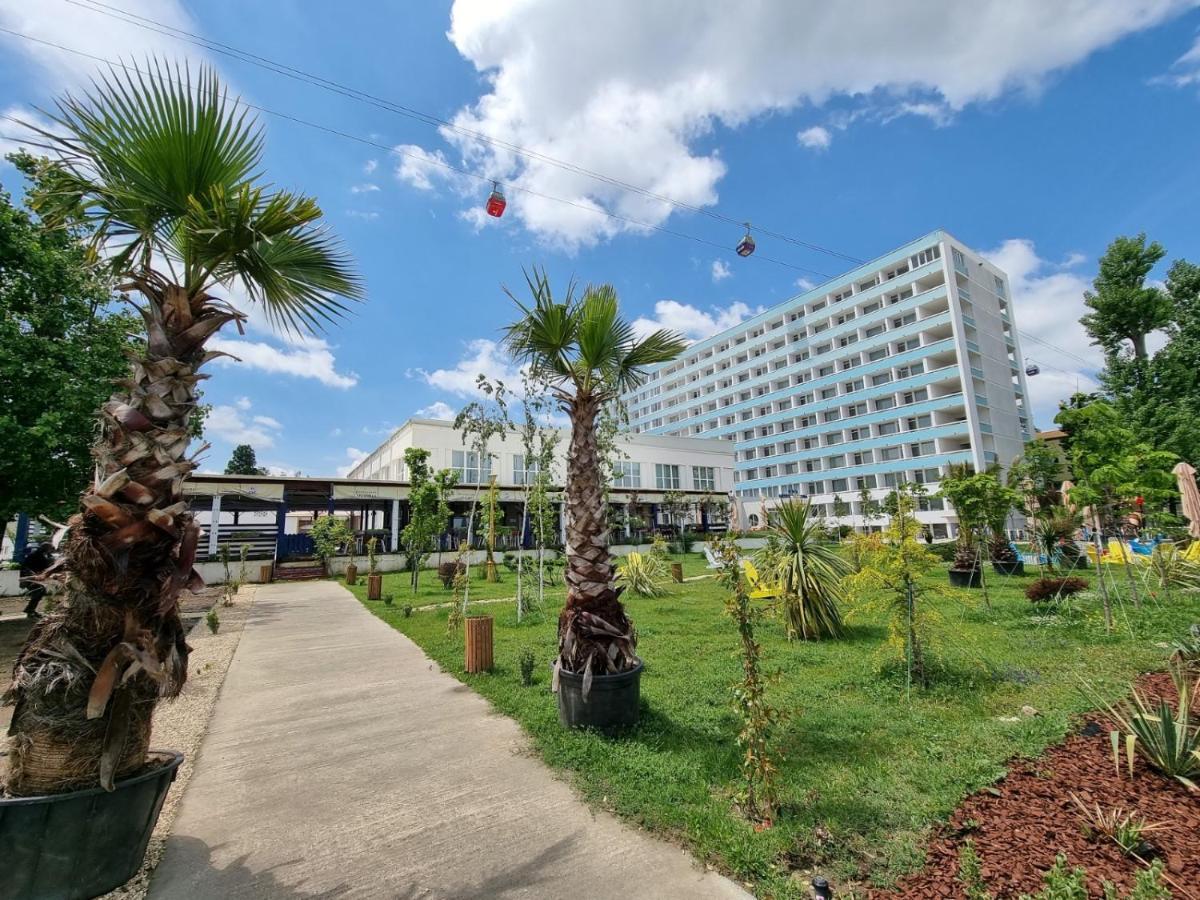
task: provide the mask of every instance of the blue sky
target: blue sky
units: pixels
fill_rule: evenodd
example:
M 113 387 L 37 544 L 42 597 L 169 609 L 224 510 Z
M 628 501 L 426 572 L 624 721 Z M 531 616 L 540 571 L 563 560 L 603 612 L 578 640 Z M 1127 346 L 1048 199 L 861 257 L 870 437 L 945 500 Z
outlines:
M 0 0 L 0 27 L 96 56 L 143 60 L 148 53 L 212 63 L 247 101 L 356 136 L 363 144 L 266 114 L 267 170 L 275 182 L 314 194 L 361 267 L 370 296 L 344 324 L 317 340 L 289 343 L 254 319 L 248 336 L 223 335 L 221 345 L 245 361 L 212 367 L 209 468 L 222 469 L 233 444 L 247 439 L 267 465 L 312 474 L 336 472 L 418 410 L 444 415 L 465 403 L 476 372 L 512 376 L 493 343 L 513 310 L 500 285 L 522 286 L 522 266 L 545 265 L 556 280 L 612 281 L 630 318 L 677 327 L 696 339 L 850 266 L 844 259 L 763 236 L 749 261 L 733 256 L 737 227 L 309 85 L 113 17 L 111 7 L 287 64 L 493 137 L 715 212 L 858 258 L 871 257 L 942 226 L 1010 271 L 1025 352 L 1043 367 L 1031 384 L 1038 425 L 1049 426 L 1058 398 L 1090 382 L 1099 358 L 1076 322 L 1099 254 L 1115 235 L 1145 231 L 1177 256 L 1200 257 L 1195 226 L 1200 190 L 1200 13 L 1194 0 L 977 0 L 971 3 L 878 3 L 869 17 L 844 5 L 776 0 L 730 5 L 667 0 L 580 5 L 546 0 L 404 4 L 205 0 L 90 0 Z M 100 65 L 92 59 L 0 32 L 0 112 L 21 116 L 83 82 Z M 513 185 L 503 220 L 481 215 L 490 177 Z M 631 225 L 578 207 L 593 207 L 676 231 L 718 246 Z M 430 166 L 427 159 L 445 161 L 485 180 Z M 12 167 L 2 166 L 0 182 L 15 188 Z

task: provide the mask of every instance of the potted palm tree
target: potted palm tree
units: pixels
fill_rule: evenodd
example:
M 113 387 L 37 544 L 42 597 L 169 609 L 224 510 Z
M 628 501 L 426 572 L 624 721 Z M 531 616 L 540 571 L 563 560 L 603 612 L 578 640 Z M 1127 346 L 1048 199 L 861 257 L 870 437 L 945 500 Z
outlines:
M 521 318 L 506 328 L 504 345 L 546 388 L 571 420 L 566 479 L 566 566 L 567 598 L 558 625 L 559 651 L 554 664 L 553 688 L 557 691 L 560 721 L 567 726 L 589 726 L 606 729 L 632 724 L 637 721 L 642 663 L 636 654 L 636 633 L 623 607 L 608 546 L 607 506 L 601 456 L 597 441 L 597 418 L 603 406 L 617 401 L 620 393 L 641 383 L 646 367 L 674 359 L 687 346 L 680 335 L 661 329 L 639 340 L 631 324 L 620 318 L 616 290 L 610 285 L 588 286 L 578 295 L 572 282 L 561 302 L 555 300 L 545 272 L 537 270 L 527 280 L 533 299 L 528 306 L 509 293 L 521 312 Z
M 840 636 L 842 624 L 838 603 L 843 597 L 842 580 L 850 571 L 849 564 L 825 538 L 823 523 L 811 511 L 810 501 L 790 500 L 772 510 L 769 517 L 768 543 L 757 555 L 756 561 L 768 582 L 779 584 L 782 592 L 780 599 L 788 638 L 808 640 Z
M 293 329 L 313 327 L 344 312 L 343 301 L 362 293 L 349 259 L 330 235 L 317 227 L 322 213 L 313 198 L 261 185 L 262 134 L 255 122 L 236 108 L 210 69 L 194 73 L 155 63 L 147 75 L 114 69 L 84 95 L 60 99 L 49 130 L 35 129 L 50 158 L 43 162 L 31 203 L 48 224 L 84 220 L 93 225 L 95 254 L 145 322 L 144 342 L 132 358 L 129 375 L 99 412 L 95 476 L 68 524 L 62 561 L 52 575 L 62 582 L 61 602 L 33 628 L 17 659 L 6 701 L 14 706 L 5 790 L 0 802 L 0 845 L 5 847 L 4 885 L 18 896 L 93 897 L 121 884 L 136 872 L 181 754 L 150 751 L 152 713 L 160 699 L 178 694 L 187 678 L 188 646 L 177 603 L 181 590 L 203 584 L 193 568 L 200 533 L 183 493 L 184 481 L 197 464 L 189 452 L 189 420 L 196 407 L 200 368 L 218 354 L 205 351 L 206 340 L 224 325 L 246 319 L 222 294 L 239 288 L 276 322 Z

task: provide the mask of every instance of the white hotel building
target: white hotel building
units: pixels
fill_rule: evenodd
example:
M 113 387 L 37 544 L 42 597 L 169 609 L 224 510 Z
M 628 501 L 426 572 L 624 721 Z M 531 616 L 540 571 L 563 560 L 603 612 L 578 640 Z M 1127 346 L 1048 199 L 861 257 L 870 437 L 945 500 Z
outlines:
M 654 369 L 646 383 L 625 397 L 634 430 L 644 434 L 713 438 L 732 442 L 736 452 L 735 491 L 746 523 L 762 523 L 765 507 L 787 496 L 807 497 L 829 517 L 838 496 L 851 511 L 839 523 L 864 528 L 859 491 L 865 486 L 877 501 L 903 479 L 927 484 L 931 495 L 951 463 L 970 463 L 980 470 L 994 463 L 1009 465 L 1032 435 L 1024 370 L 1006 275 L 945 231 L 935 231 L 692 346 L 677 360 Z M 954 512 L 932 496 L 918 515 L 940 539 L 954 536 Z

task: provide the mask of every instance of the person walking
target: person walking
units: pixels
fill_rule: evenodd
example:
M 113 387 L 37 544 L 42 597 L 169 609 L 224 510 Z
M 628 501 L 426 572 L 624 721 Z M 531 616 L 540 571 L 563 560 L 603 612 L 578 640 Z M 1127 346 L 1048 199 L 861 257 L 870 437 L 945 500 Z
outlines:
M 34 578 L 51 566 L 54 562 L 52 545 L 45 541 L 24 556 L 20 566 L 20 575 L 21 585 L 27 589 L 29 599 L 25 608 L 26 618 L 35 619 L 42 617 L 36 608 L 47 593 L 45 586 Z

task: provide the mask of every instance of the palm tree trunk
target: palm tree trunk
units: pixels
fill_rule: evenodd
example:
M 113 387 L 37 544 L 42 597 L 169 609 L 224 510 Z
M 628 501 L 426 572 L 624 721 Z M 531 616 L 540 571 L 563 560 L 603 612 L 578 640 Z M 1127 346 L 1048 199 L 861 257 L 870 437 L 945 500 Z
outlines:
M 618 598 L 622 590 L 613 588 L 614 570 L 608 548 L 607 512 L 595 423 L 603 402 L 592 396 L 575 396 L 568 407 L 572 428 L 567 461 L 566 501 L 568 517 L 567 522 L 566 570 L 567 600 L 559 619 L 560 663 L 567 671 L 578 672 L 589 666 L 594 675 L 620 671 L 637 665 L 633 650 L 637 638 Z
M 177 695 L 186 680 L 188 648 L 177 606 L 181 589 L 203 585 L 193 568 L 200 533 L 182 493 L 185 477 L 197 464 L 187 457 L 189 419 L 194 409 L 206 338 L 239 315 L 228 307 L 207 305 L 207 297 L 189 298 L 182 288 L 156 281 L 134 285 L 145 299 L 146 347 L 133 361 L 130 376 L 102 409 L 100 433 L 92 451 L 97 463 L 95 481 L 82 497 L 80 511 L 71 517 L 64 558 L 54 576 L 63 583 L 63 601 L 34 628 L 17 661 L 6 701 L 15 705 L 11 734 L 9 791 L 17 796 L 59 791 L 99 783 L 111 789 L 113 779 L 145 764 L 154 708 L 159 698 Z

